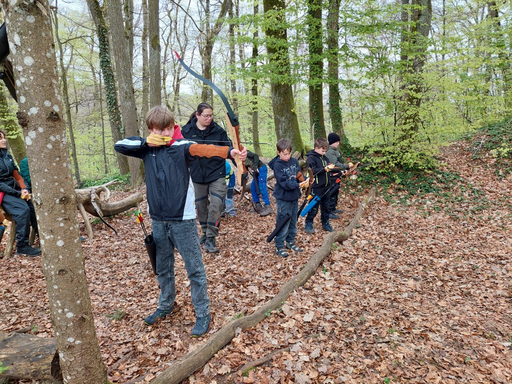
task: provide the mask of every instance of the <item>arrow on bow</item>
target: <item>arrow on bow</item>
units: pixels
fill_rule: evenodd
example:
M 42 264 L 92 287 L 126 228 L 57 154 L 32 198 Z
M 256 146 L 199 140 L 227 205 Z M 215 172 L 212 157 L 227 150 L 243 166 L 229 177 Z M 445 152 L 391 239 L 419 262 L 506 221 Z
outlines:
M 175 54 L 182 67 L 189 73 L 209 86 L 217 93 L 225 105 L 227 112 L 227 125 L 230 133 L 234 148 L 241 150 L 243 149 L 240 139 L 239 132 L 239 122 L 238 118 L 231 107 L 224 93 L 214 84 L 210 81 L 194 71 L 188 66 L 184 62 L 178 53 L 174 51 Z M 244 188 L 247 181 L 247 177 L 242 178 L 242 174 L 239 170 L 236 175 L 238 184 L 242 186 L 242 198 Z M 244 164 L 237 155 L 235 158 L 235 162 L 238 170 L 243 169 L 243 174 L 247 174 L 247 169 Z

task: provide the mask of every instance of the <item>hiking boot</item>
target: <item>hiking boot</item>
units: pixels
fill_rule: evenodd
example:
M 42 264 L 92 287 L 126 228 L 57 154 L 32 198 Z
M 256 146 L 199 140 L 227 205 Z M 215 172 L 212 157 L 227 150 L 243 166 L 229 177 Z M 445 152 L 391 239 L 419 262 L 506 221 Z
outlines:
M 323 223 L 322 226 L 323 230 L 330 232 L 333 232 L 334 230 L 328 221 L 327 223 Z
M 303 249 L 299 247 L 294 244 L 287 243 L 286 246 L 287 249 L 290 249 L 294 251 L 295 252 L 303 252 Z
M 333 213 L 330 213 L 329 215 L 329 219 L 338 219 L 339 217 L 339 216 Z
M 35 248 L 27 244 L 22 244 L 17 246 L 17 251 L 16 251 L 18 255 L 31 256 L 36 256 L 41 255 L 41 251 L 40 248 Z
M 263 217 L 269 215 L 273 213 L 273 210 L 270 205 L 265 205 L 260 213 L 260 216 Z
M 158 320 L 164 319 L 167 315 L 171 314 L 172 310 L 165 310 L 157 309 L 153 314 L 145 318 L 144 323 L 149 326 L 153 325 Z
M 206 234 L 203 234 L 200 238 L 199 240 L 201 245 L 202 245 L 206 242 L 207 238 Z
M 259 214 L 263 211 L 264 208 L 263 207 L 260 202 L 255 202 L 257 203 L 253 203 L 254 210 Z
M 284 248 L 278 249 L 277 247 L 275 252 L 277 256 L 278 255 L 284 258 L 288 257 L 288 254 Z
M 337 209 L 336 209 L 331 213 L 337 214 L 341 214 L 345 211 Z
M 206 251 L 210 253 L 219 253 L 219 249 L 215 244 L 215 237 L 208 237 L 205 242 L 204 245 L 205 252 Z
M 306 223 L 305 228 L 306 233 L 311 234 L 315 233 L 316 232 L 314 228 L 313 227 L 312 223 Z
M 211 324 L 212 319 L 211 315 L 208 315 L 204 317 L 198 317 L 196 318 L 196 322 L 192 330 L 191 335 L 193 337 L 198 337 L 203 335 L 207 333 Z

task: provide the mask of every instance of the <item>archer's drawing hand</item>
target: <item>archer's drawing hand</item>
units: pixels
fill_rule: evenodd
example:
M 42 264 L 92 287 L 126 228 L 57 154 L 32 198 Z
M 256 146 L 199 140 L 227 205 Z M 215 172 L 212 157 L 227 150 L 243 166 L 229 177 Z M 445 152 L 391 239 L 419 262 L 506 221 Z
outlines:
M 152 133 L 147 137 L 146 142 L 150 147 L 155 147 L 168 145 L 166 144 L 171 141 L 171 137 L 165 136 L 158 134 Z

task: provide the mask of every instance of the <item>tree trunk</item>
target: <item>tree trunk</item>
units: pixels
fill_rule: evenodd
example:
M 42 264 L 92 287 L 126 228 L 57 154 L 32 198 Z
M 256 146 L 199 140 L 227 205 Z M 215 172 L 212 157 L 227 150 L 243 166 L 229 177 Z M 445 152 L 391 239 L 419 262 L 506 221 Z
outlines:
M 126 137 L 139 135 L 138 126 L 138 119 L 135 101 L 131 69 L 129 65 L 130 61 L 128 49 L 124 35 L 124 29 L 121 3 L 117 0 L 107 0 L 108 6 L 108 13 L 110 24 L 110 33 L 112 41 L 119 91 L 121 115 Z M 129 157 L 128 162 L 130 170 L 131 183 L 132 187 L 137 187 L 143 183 L 142 163 L 140 159 Z
M 292 293 L 298 288 L 306 283 L 316 272 L 321 264 L 331 253 L 332 245 L 336 242 L 341 243 L 349 238 L 369 204 L 374 200 L 376 191 L 372 189 L 367 197 L 360 205 L 354 217 L 346 228 L 341 232 L 334 232 L 325 236 L 322 245 L 297 275 L 283 285 L 277 295 L 248 316 L 236 319 L 230 322 L 218 331 L 200 347 L 189 353 L 171 366 L 153 380 L 150 384 L 178 384 L 204 365 L 221 349 L 226 345 L 236 336 L 238 332 L 253 328 L 261 321 L 268 318 L 268 313 L 279 309 Z
M 21 162 L 26 155 L 25 145 L 22 133 L 14 113 L 10 109 L 7 98 L 4 91 L 4 85 L 0 83 L 0 126 L 2 126 L 6 133 L 10 149 L 14 158 L 18 164 Z
M 0 0 L 11 36 L 17 36 L 10 43 L 16 78 L 31 79 L 17 84 L 17 98 L 25 101 L 19 104 L 18 118 L 24 134 L 31 171 L 34 204 L 38 218 L 41 243 L 43 253 L 42 268 L 47 284 L 50 313 L 57 341 L 61 369 L 66 382 L 75 384 L 88 383 L 107 384 L 107 371 L 102 359 L 96 335 L 85 271 L 83 252 L 79 239 L 79 228 L 76 210 L 76 202 L 64 121 L 62 117 L 62 108 L 60 92 L 58 88 L 57 67 L 48 0 L 40 0 L 35 2 Z
M 500 6 L 495 0 L 488 2 L 489 16 L 492 21 L 493 33 L 492 37 L 493 41 L 493 45 L 495 45 L 498 52 L 499 61 L 498 62 L 498 67 L 501 72 L 502 84 L 502 90 L 505 108 L 509 116 L 510 116 L 512 105 L 512 65 L 511 60 L 510 47 L 507 47 L 506 40 L 506 35 L 500 22 L 499 7 Z
M 329 87 L 329 112 L 332 130 L 340 135 L 341 143 L 346 142 L 346 137 L 343 128 L 343 119 L 341 105 L 341 100 L 339 86 L 339 22 L 340 0 L 329 0 L 329 7 L 327 21 L 327 39 L 328 59 L 327 80 Z
M 206 13 L 205 24 L 204 43 L 200 51 L 203 64 L 203 77 L 208 80 L 212 81 L 212 74 L 211 70 L 213 49 L 214 45 L 214 40 L 219 34 L 224 22 L 224 18 L 229 8 L 230 8 L 231 0 L 223 0 L 222 2 L 220 11 L 216 21 L 213 27 L 210 26 L 210 21 L 211 17 L 210 10 L 210 1 L 208 0 L 204 2 L 205 15 Z M 208 85 L 204 84 L 202 94 L 202 100 L 213 105 L 213 90 Z
M 134 51 L 134 26 L 133 21 L 134 7 L 133 0 L 123 0 L 123 10 L 124 28 L 124 32 L 128 53 L 130 69 L 130 73 L 134 72 L 133 71 Z
M 78 186 L 82 185 L 80 174 L 76 149 L 74 133 L 70 107 L 68 86 L 67 77 L 67 69 L 64 63 L 64 54 L 62 44 L 59 35 L 59 27 L 57 10 L 53 9 L 52 15 L 53 15 L 54 28 L 55 32 L 55 38 L 59 52 L 59 61 L 62 86 L 62 90 L 67 126 L 69 132 L 71 151 L 75 176 Z M 70 61 L 73 59 L 73 47 L 71 47 L 72 51 Z
M 258 112 L 259 109 L 258 104 L 258 82 L 256 75 L 258 68 L 258 59 L 259 55 L 258 48 L 258 27 L 255 25 L 254 27 L 252 49 L 252 71 L 253 77 L 251 80 L 251 92 L 252 96 L 251 105 L 252 135 L 252 139 L 254 143 L 254 152 L 261 156 L 263 155 L 261 148 L 259 141 L 260 141 L 259 135 Z M 255 2 L 253 9 L 254 18 L 256 21 L 259 11 L 259 4 Z
M 148 29 L 149 41 L 149 62 L 150 84 L 150 108 L 161 105 L 161 93 L 162 89 L 161 74 L 161 52 L 160 39 L 159 16 L 159 0 L 150 0 L 148 4 L 149 25 Z
M 402 129 L 397 141 L 410 147 L 414 141 L 414 136 L 418 131 L 421 125 L 420 109 L 423 89 L 423 69 L 426 59 L 426 55 L 428 44 L 428 35 L 431 28 L 432 10 L 431 0 L 412 0 L 410 5 L 403 5 L 409 0 L 402 0 L 402 18 L 403 22 L 407 16 L 409 22 L 404 25 L 402 31 L 401 62 L 404 69 L 402 73 L 401 86 L 402 92 L 400 114 L 400 121 Z
M 87 0 L 88 7 L 96 27 L 99 43 L 99 49 L 100 65 L 105 86 L 106 94 L 107 108 L 109 116 L 109 121 L 114 142 L 120 141 L 123 137 L 123 129 L 121 115 L 119 108 L 117 95 L 116 82 L 114 73 L 112 67 L 110 52 L 110 43 L 108 37 L 108 31 L 101 7 L 98 0 Z M 117 160 L 121 175 L 129 174 L 128 158 L 116 152 Z
M 148 15 L 148 7 L 147 0 L 142 0 L 143 27 L 142 34 L 141 42 L 142 46 L 142 97 L 141 120 L 141 135 L 145 137 L 150 133 L 146 125 L 145 120 L 146 115 L 149 110 L 149 85 L 150 81 L 149 66 L 149 56 L 148 49 L 149 45 L 148 32 L 148 26 L 149 22 Z
M 271 80 L 271 95 L 273 108 L 275 129 L 277 140 L 284 138 L 289 138 L 292 142 L 293 151 L 297 151 L 302 152 L 304 148 L 299 128 L 298 119 L 296 112 L 292 87 L 288 80 L 291 76 L 290 61 L 287 45 L 287 31 L 284 25 L 285 17 L 284 18 L 285 5 L 284 0 L 264 0 L 264 9 L 265 13 L 276 12 L 276 17 L 272 19 L 278 21 L 267 26 L 265 32 L 269 39 L 267 39 L 267 50 L 269 54 L 269 61 L 273 64 L 272 71 L 274 75 Z
M 322 27 L 322 0 L 308 0 L 308 26 L 309 68 L 309 82 L 308 86 L 309 94 L 309 109 L 310 125 L 314 127 L 315 138 L 322 137 L 327 138 L 325 126 L 323 102 L 323 50 Z

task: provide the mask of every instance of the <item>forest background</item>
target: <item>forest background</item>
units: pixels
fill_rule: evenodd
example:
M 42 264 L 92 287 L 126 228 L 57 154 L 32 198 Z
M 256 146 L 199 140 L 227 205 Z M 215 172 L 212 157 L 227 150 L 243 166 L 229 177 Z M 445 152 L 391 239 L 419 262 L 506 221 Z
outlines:
M 432 158 L 441 146 L 481 127 L 501 121 L 510 116 L 512 73 L 510 55 L 512 15 L 509 2 L 479 1 L 349 1 L 284 1 L 267 0 L 263 2 L 231 1 L 127 1 L 123 3 L 123 19 L 121 23 L 110 21 L 107 3 L 58 1 L 52 3 L 52 16 L 74 176 L 79 185 L 89 184 L 88 179 L 111 179 L 127 173 L 127 168 L 113 152 L 113 142 L 128 132 L 145 135 L 144 116 L 151 105 L 164 104 L 174 113 L 179 124 L 184 125 L 199 102 L 207 101 L 214 105 L 215 120 L 224 125 L 225 106 L 212 90 L 181 67 L 174 53 L 178 52 L 189 66 L 223 90 L 240 120 L 240 137 L 251 150 L 266 156 L 274 156 L 276 141 L 283 137 L 292 138 L 295 149 L 301 151 L 312 146 L 313 139 L 336 131 L 344 140 L 343 150 L 353 147 L 375 154 L 371 162 L 381 170 L 397 167 L 425 169 L 433 166 Z M 16 104 L 2 97 L 2 111 L 15 157 L 23 157 L 23 148 L 17 149 L 14 138 L 21 135 L 15 116 Z M 503 144 L 495 156 L 508 156 L 511 146 Z M 114 52 L 123 36 L 126 43 L 125 53 Z M 102 24 L 110 39 L 99 38 Z M 97 9 L 96 25 L 88 9 Z M 125 114 L 122 109 L 128 104 L 132 107 Z M 104 70 L 110 64 L 112 77 Z
M 46 280 L 49 306 L 63 373 L 72 382 L 106 382 L 106 371 L 96 338 L 77 219 L 74 189 L 89 180 L 100 182 L 123 175 L 136 188 L 142 181 L 141 162 L 114 155 L 111 144 L 124 136 L 146 135 L 142 117 L 152 105 L 167 104 L 182 125 L 200 101 L 212 102 L 217 121 L 222 121 L 225 107 L 211 89 L 185 72 L 171 52 L 177 50 L 187 64 L 223 89 L 240 119 L 241 137 L 252 150 L 267 156 L 274 155 L 273 144 L 282 137 L 291 137 L 295 150 L 310 149 L 313 139 L 334 130 L 342 136 L 344 154 L 355 148 L 362 152 L 368 165 L 381 172 L 393 171 L 397 183 L 406 172 L 436 168 L 441 146 L 485 126 L 492 127 L 499 140 L 490 153 L 495 159 L 510 158 L 511 63 L 510 58 L 510 3 L 487 2 L 434 2 L 429 1 L 375 2 L 306 1 L 288 2 L 266 0 L 262 3 L 224 2 L 106 1 L 89 0 L 84 2 L 0 1 L 7 23 L 19 104 L 19 113 L 4 92 L 0 103 L 11 150 L 18 162 L 27 152 L 35 186 L 33 198 L 38 216 L 43 252 L 42 270 Z M 478 198 L 477 189 L 462 193 Z M 84 366 L 72 364 L 78 355 Z M 487 139 L 473 142 L 481 148 Z

